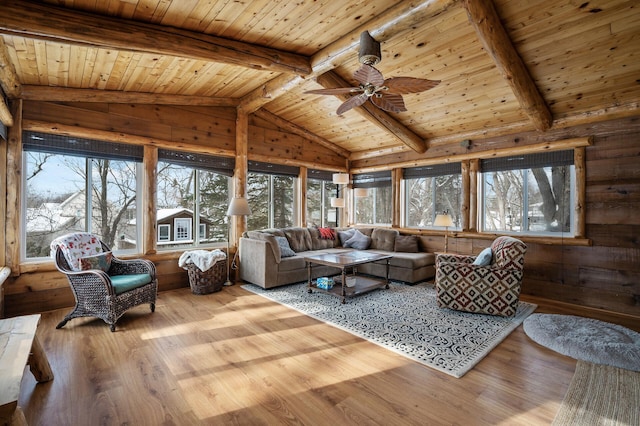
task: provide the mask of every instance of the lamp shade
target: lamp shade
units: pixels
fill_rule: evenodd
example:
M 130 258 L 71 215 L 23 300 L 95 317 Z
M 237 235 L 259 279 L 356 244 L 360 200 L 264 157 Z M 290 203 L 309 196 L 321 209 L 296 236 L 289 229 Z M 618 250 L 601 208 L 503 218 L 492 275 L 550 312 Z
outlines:
M 433 225 L 436 226 L 448 227 L 454 225 L 451 216 L 448 214 L 438 214 L 436 217 Z
M 244 216 L 251 215 L 251 210 L 249 206 L 246 198 L 242 197 L 234 197 L 231 201 L 228 208 L 227 216 Z
M 331 203 L 331 207 L 344 208 L 345 204 L 345 200 L 342 198 L 331 198 L 330 203 Z
M 348 184 L 349 182 L 349 174 L 347 173 L 334 173 L 332 176 L 332 182 L 335 184 Z

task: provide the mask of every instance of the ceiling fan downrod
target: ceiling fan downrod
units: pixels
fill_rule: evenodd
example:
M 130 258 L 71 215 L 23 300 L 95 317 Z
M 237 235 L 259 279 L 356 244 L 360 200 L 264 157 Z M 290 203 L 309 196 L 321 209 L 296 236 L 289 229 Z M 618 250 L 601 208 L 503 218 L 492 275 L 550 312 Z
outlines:
M 360 40 L 359 55 L 358 53 L 359 62 L 368 65 L 373 66 L 381 61 L 381 52 L 380 43 L 375 40 L 369 33 L 366 29 L 365 31 L 361 33 Z

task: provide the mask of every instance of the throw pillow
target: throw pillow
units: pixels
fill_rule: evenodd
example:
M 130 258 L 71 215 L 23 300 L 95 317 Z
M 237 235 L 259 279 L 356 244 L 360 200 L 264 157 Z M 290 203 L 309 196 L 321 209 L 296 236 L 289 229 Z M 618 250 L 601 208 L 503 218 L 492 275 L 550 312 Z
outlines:
M 409 235 L 405 236 L 401 235 L 397 235 L 395 239 L 394 250 L 396 252 L 402 252 L 415 253 L 419 252 L 418 241 L 417 236 L 413 235 Z
M 321 239 L 327 239 L 334 240 L 335 238 L 335 234 L 334 230 L 329 227 L 320 227 L 316 228 L 318 229 L 320 236 Z
M 353 235 L 350 239 L 345 242 L 344 247 L 351 247 L 360 250 L 364 250 L 368 249 L 371 242 L 371 238 L 365 235 L 356 229 Z
M 97 269 L 107 272 L 111 266 L 112 256 L 112 252 L 105 252 L 90 256 L 87 256 L 80 258 L 80 262 L 81 270 L 86 271 L 86 270 Z
M 490 247 L 488 247 L 483 250 L 480 253 L 476 258 L 473 263 L 473 265 L 482 266 L 487 266 L 491 263 L 492 257 L 492 252 Z
M 338 236 L 340 240 L 340 245 L 344 247 L 346 247 L 345 245 L 346 241 L 350 239 L 352 237 L 356 230 L 355 228 L 351 228 L 344 231 L 338 231 Z
M 295 256 L 296 253 L 292 250 L 286 237 L 276 236 L 275 237 L 275 238 L 277 242 L 280 249 L 280 253 L 282 258 Z

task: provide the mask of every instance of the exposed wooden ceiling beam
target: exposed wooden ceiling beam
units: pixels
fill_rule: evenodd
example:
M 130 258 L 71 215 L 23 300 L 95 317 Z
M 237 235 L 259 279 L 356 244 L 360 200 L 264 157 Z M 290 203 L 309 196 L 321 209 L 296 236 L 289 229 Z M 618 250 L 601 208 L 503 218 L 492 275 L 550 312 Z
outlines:
M 10 98 L 18 98 L 22 89 L 19 79 L 12 63 L 8 55 L 6 46 L 2 37 L 0 37 L 0 85 L 5 94 Z
M 272 123 L 281 128 L 327 148 L 343 157 L 348 158 L 350 152 L 331 142 L 282 118 L 264 109 L 261 109 L 253 113 L 257 116 Z
M 361 115 L 365 118 L 385 131 L 389 132 L 404 144 L 419 153 L 424 153 L 427 149 L 427 145 L 424 139 L 414 133 L 402 124 L 385 112 L 368 101 L 362 105 L 351 110 Z M 317 77 L 317 82 L 326 88 L 333 88 L 348 87 L 349 83 L 343 80 L 339 75 L 332 71 L 330 71 Z M 350 98 L 349 95 L 336 96 L 343 100 Z
M 54 101 L 79 102 L 119 103 L 171 105 L 211 106 L 226 107 L 237 107 L 239 100 L 234 98 L 226 98 L 180 95 L 145 93 L 147 92 L 131 92 L 107 90 L 89 89 L 83 89 L 28 85 L 24 85 L 22 91 L 22 99 L 27 100 L 56 102 Z
M 65 9 L 39 3 L 15 0 L 3 2 L 0 18 L 0 33 L 16 35 L 38 39 L 51 40 L 88 46 L 149 53 L 225 63 L 255 69 L 307 75 L 312 71 L 308 58 L 288 52 L 175 28 L 120 19 L 88 13 L 78 10 Z
M 357 53 L 361 33 L 366 29 L 378 42 L 384 42 L 401 32 L 409 29 L 413 26 L 440 14 L 452 5 L 458 2 L 458 0 L 427 0 L 419 2 L 412 0 L 405 0 L 383 12 L 324 48 L 311 57 L 312 73 L 305 77 L 286 75 L 280 75 L 242 98 L 239 108 L 249 113 L 253 112 L 290 90 L 302 84 L 307 79 L 317 76 L 333 69 L 353 58 Z
M 0 122 L 6 126 L 7 127 L 12 127 L 14 123 L 13 117 L 10 111 L 9 107 L 5 101 L 4 97 L 0 97 Z
M 485 49 L 493 59 L 505 79 L 511 88 L 520 105 L 533 122 L 537 130 L 543 131 L 551 128 L 553 121 L 551 111 L 536 86 L 526 66 L 513 45 L 511 40 L 502 24 L 492 1 L 488 0 L 464 0 L 464 5 L 469 19 Z

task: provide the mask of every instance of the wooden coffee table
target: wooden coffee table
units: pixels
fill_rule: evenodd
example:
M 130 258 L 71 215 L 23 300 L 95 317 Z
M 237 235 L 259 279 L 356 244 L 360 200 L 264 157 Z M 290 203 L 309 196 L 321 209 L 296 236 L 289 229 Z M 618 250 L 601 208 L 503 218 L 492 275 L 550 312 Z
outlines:
M 331 253 L 305 256 L 308 272 L 308 292 L 311 293 L 314 289 L 341 297 L 343 305 L 346 302 L 346 298 L 361 294 L 384 286 L 387 290 L 389 287 L 389 259 L 393 256 L 383 254 L 355 250 L 338 253 Z M 335 267 L 340 269 L 341 273 L 333 288 L 327 290 L 320 288 L 313 282 L 311 273 L 313 264 Z M 367 263 L 378 261 L 386 259 L 386 273 L 384 279 L 357 275 L 357 266 Z M 347 270 L 352 270 L 356 281 L 354 286 L 350 287 L 346 286 Z

